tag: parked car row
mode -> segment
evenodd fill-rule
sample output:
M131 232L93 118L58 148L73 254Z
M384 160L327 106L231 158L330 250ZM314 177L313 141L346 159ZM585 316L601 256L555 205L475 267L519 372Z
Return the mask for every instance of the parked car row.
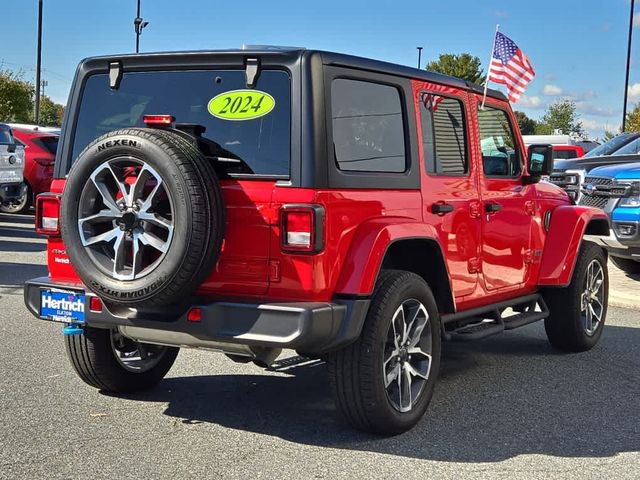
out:
M628 132L619 135L594 149L580 158L556 160L549 181L563 188L577 204L600 208L606 212L610 220L611 228L609 237L598 237L591 240L606 248L613 263L628 274L640 274L640 132Z
M36 195L49 191L53 175L53 169L59 136L59 130L50 128L19 124L0 124L0 156L4 149L15 151L17 160L15 164L5 164L0 157L0 186L0 203L0 211L4 213L25 213L33 204L33 200Z
M18 198L24 193L23 180L23 173L25 165L25 149L17 144L12 130L8 125L0 124L0 205L13 201Z
M591 206L603 209L609 217L611 222L611 229L609 237L599 237L593 240L607 249L614 264L627 273L640 275L640 157L639 162L633 163L617 164L599 167L590 171L581 188L582 193L579 203L583 205Z

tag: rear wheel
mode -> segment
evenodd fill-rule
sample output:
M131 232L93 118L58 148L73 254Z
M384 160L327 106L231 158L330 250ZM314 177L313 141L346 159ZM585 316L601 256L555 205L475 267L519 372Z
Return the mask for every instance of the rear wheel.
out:
M606 318L608 298L608 274L606 265L606 256L601 248L590 242L583 242L579 252L572 279L570 284L563 288L548 289L544 293L544 299L549 308L550 314L545 320L545 329L550 343L555 347L563 351L574 352L586 351L594 347L597 343L602 333Z
M388 435L398 434L412 428L424 414L432 397L439 368L441 345L439 313L432 292L422 278L410 272L396 271L386 271L381 275L360 338L354 343L328 356L330 380L337 407L350 424L361 430Z
M173 364L178 353L179 348L153 345L136 342L123 336L115 329L102 329L86 327L82 335L65 336L66 351L74 369L80 378L89 385L108 392L123 393L141 391L151 388L161 381Z
M21 197L15 200L8 202L4 203L0 202L0 212L4 213L13 214L19 214L26 213L30 209L32 202L32 197L33 193L29 184L25 182L24 187L25 185L24 193Z
M626 273L631 275L636 274L640 274L640 262L630 259L619 257L614 256L610 256L610 259L615 266Z

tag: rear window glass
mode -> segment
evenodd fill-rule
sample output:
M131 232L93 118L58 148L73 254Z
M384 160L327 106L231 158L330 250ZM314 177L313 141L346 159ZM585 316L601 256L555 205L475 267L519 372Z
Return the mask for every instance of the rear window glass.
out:
M561 150L553 149L553 160L557 159L561 160L572 159L577 158L577 152L574 150L567 149L565 150Z
M396 87L367 82L345 79L335 79L332 84L331 101L333 136L335 159L339 169L345 171L388 172L404 172L406 168L404 127L400 94Z
M13 144L14 142L11 131L11 129L7 126L2 125L1 127L0 125L0 144Z
M37 141L41 146L51 154L55 155L57 150L59 137L50 136L52 137L40 137Z
M246 89L246 79L244 70L210 71L132 72L124 74L118 90L110 90L108 74L93 74L86 82L76 126L72 155L74 160L85 147L97 137L113 130L135 126L143 127L143 116L149 114L169 114L174 116L177 124L195 124L205 127L204 138L207 142L209 154L225 165L225 171L229 173L283 176L289 176L290 152L291 93L289 76L285 71L265 70L260 73L255 89L269 94L274 100L273 109L263 116L247 120L231 120L214 117L208 110L208 103L216 96L229 91Z

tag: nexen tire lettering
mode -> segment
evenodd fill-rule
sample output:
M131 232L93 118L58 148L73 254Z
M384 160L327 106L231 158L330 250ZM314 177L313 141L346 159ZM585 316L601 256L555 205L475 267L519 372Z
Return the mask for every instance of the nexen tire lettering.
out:
M111 140L98 145L97 150L99 152L111 147L120 146L128 146L135 147L139 148L138 142L134 140L120 139L114 139L116 140Z

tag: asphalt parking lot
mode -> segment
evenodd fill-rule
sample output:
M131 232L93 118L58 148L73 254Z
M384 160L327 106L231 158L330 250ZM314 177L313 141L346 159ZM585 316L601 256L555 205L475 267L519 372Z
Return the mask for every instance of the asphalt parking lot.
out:
M593 351L574 355L561 355L550 348L540 323L474 343L445 345L441 376L430 410L416 429L395 438L380 438L352 431L336 415L328 391L324 366L317 362L284 362L268 373L251 365L238 365L217 354L182 350L174 367L158 388L144 394L122 397L107 396L84 385L72 371L65 357L60 326L33 319L23 306L21 285L26 279L46 273L45 241L33 234L32 217L0 215L0 479L135 478L256 478L490 478L640 478L640 312L634 309L611 307L603 339ZM635 282L616 271L611 277L631 293ZM625 305L634 306L633 295Z

